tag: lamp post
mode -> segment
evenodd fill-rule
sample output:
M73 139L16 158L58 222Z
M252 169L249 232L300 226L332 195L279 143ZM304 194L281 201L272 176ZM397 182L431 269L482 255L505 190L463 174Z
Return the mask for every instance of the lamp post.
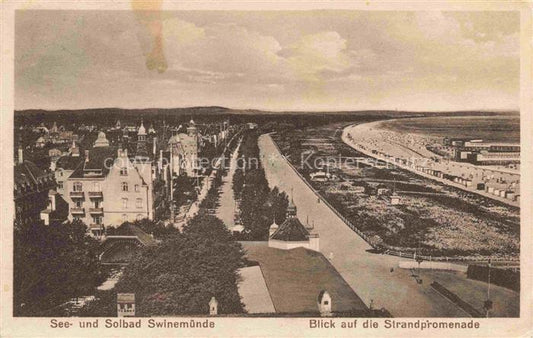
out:
M487 299L484 303L484 308L486 311L486 317L489 318L490 310L492 310L493 304L493 303L490 298L490 280L491 274L490 276L491 270L491 260L489 257L488 264L488 284L487 295Z
M420 267L423 260L423 259L420 255L420 244L418 248L415 252L414 257L415 260L418 264L417 281L418 284L422 284L422 280L420 276Z

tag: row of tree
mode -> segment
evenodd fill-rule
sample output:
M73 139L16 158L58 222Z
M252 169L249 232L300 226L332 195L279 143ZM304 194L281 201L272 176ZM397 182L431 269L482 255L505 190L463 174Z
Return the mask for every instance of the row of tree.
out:
M233 180L233 187L235 198L240 201L240 215L244 230L242 239L247 240L267 240L270 226L274 221L279 225L285 220L288 203L288 198L286 194L279 191L277 187L271 189L268 184L263 167L262 167L258 142L259 132L255 131L248 131L243 137L242 143L239 152L239 156L237 168Z
M240 138L237 134L236 137L232 138L225 149L223 155L224 162L218 170L216 175L211 182L211 186L205 198L200 205L200 213L209 213L215 209L219 206L219 200L221 193L220 189L222 185L222 181L223 177L227 175L229 167L228 166L231 157L236 148L239 144Z

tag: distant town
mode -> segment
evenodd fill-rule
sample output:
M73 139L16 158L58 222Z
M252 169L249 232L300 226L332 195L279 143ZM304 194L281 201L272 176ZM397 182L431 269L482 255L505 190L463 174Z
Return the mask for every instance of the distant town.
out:
M109 317L209 315L213 316L462 317L515 317L519 315L520 143L469 137L447 136L404 131L394 124L438 118L447 120L467 117L497 119L503 114L476 112L444 113L415 113L394 111L321 113L267 113L232 110L220 107L203 107L177 110L129 111L120 109L76 111L15 111L14 168L14 315L19 316L66 316ZM505 119L519 116L505 113Z

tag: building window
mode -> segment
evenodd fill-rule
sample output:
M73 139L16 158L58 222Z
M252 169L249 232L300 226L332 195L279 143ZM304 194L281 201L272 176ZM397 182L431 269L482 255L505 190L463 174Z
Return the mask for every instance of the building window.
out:
M142 208L142 203L143 205L142 201L143 202L141 198L137 198L136 201L136 207L138 208Z
M58 183L58 189L63 189L63 183L64 182L60 181Z
M82 201L78 200L75 202L76 208L81 208L82 206Z
M122 191L127 192L128 190L128 183L126 182L122 182Z
M123 214L122 216L122 220L123 222L127 222L128 220L128 215L127 214Z
M102 224L102 217L100 216L93 216L93 222L94 224L98 224L98 225Z
M73 191L78 192L82 192L83 188L83 186L81 182L75 182L73 185Z
M128 172L128 171L127 167L121 167L120 171L120 175L123 176L127 176Z
M123 198L122 201L123 209L127 209L128 207L128 200L127 198Z
M138 214L137 217L137 221L139 221L143 219L143 215L142 214Z
M134 186L135 192L139 192L140 189L138 184L137 184Z

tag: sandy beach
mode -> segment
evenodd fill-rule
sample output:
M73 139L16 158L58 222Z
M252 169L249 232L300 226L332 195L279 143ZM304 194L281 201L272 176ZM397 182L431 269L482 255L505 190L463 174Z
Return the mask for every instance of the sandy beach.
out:
M344 129L343 136L344 142L359 151L369 156L384 160L421 175L466 190L500 201L513 206L519 206L519 202L498 196L483 190L477 190L477 184L482 183L500 190L512 189L519 195L520 173L509 169L474 165L469 163L457 162L446 159L426 149L426 146L439 142L440 138L421 134L405 133L384 129L382 125L384 121L373 122L350 126ZM469 185L436 177L421 170L429 170L438 171L470 181Z

